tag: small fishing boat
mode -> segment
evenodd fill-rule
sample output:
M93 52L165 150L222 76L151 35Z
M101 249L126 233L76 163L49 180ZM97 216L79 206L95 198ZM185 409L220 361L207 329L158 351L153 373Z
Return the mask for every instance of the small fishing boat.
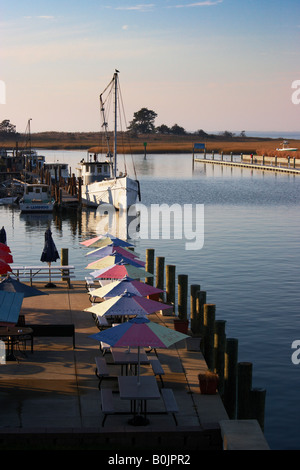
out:
M63 178L66 182L69 176L69 172L68 165L67 163L53 162L45 162L43 166L44 170L49 172L53 181L58 180L59 177Z
M286 152L297 151L298 151L298 148L295 148L289 147L289 143L288 141L284 141L281 148L277 148L276 151Z
M117 167L117 156L118 148L117 133L118 111L118 71L116 71L111 81L100 96L100 102L107 147L107 151L104 157L100 157L98 153L88 155L87 161L81 160L79 169L77 167L78 176L82 182L81 190L82 200L82 204L89 207L96 207L104 203L113 205L116 210L127 209L136 203L138 198L140 199L140 189L139 180L128 177L127 172L118 172ZM114 125L113 140L114 144L113 153L110 149L110 139L108 133L107 117L105 115L104 100L110 101L106 97L107 90L114 95Z
M54 200L51 196L51 190L49 186L45 184L25 184L23 197L19 200L19 205L21 213L34 212L52 212L54 207Z

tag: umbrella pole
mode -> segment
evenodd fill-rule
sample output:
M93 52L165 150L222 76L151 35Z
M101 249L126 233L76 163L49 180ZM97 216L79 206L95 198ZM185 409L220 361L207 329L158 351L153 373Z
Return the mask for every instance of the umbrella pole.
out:
M49 284L48 282L45 286L45 288L54 288L57 286L51 282L51 262L48 263L49 267Z

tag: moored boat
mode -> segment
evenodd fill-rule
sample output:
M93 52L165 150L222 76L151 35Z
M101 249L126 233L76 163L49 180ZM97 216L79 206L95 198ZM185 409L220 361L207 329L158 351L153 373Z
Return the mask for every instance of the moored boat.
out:
M276 151L287 152L294 151L298 151L298 148L289 147L289 143L288 141L284 141L281 148L277 148Z
M25 184L24 188L24 192L23 196L19 202L19 206L22 213L29 212L52 212L54 208L54 200L51 196L51 190L49 186L45 184Z
M118 111L118 72L116 71L111 81L104 91L100 96L101 111L103 116L103 124L105 131L107 146L107 154L101 159L98 154L90 155L86 161L83 159L80 163L80 168L77 169L78 175L82 180L81 192L82 204L91 207L96 207L104 203L113 205L117 210L122 209L127 209L136 203L138 198L140 199L140 189L139 180L128 177L127 173L118 172L117 167L117 156L118 150L117 133ZM110 141L107 129L107 121L104 110L104 94L109 89L109 93L114 93L114 146L113 153L110 149Z

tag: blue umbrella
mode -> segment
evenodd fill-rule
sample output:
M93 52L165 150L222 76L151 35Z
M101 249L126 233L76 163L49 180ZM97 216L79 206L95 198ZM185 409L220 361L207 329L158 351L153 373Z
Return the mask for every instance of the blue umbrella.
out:
M6 233L4 226L0 229L0 243L6 244L7 240Z
M24 298L29 297L41 295L48 295L48 294L41 291L35 288L36 287L29 286L21 282L10 277L5 278L1 283L0 281L0 291L8 292L13 293L22 293L24 296Z
M52 233L50 229L51 228L48 228L45 233L45 242L40 261L45 262L49 264L49 269L51 265L52 262L56 262L57 259L59 259L59 255L52 237ZM50 268L49 270L49 276L50 282L44 287L56 287L55 284L51 283L51 273Z

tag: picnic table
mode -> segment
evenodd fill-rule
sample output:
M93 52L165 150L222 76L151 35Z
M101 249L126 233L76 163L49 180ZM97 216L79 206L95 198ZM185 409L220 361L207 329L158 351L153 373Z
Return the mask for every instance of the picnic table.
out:
M69 288L70 286L70 279L75 277L74 272L75 267L71 265L61 265L55 266L53 265L49 266L43 265L29 266L25 265L21 266L17 266L11 265L12 272L9 274L15 276L19 280L29 280L31 287L34 279L41 280L48 279L50 283L52 279L59 279L67 281Z

